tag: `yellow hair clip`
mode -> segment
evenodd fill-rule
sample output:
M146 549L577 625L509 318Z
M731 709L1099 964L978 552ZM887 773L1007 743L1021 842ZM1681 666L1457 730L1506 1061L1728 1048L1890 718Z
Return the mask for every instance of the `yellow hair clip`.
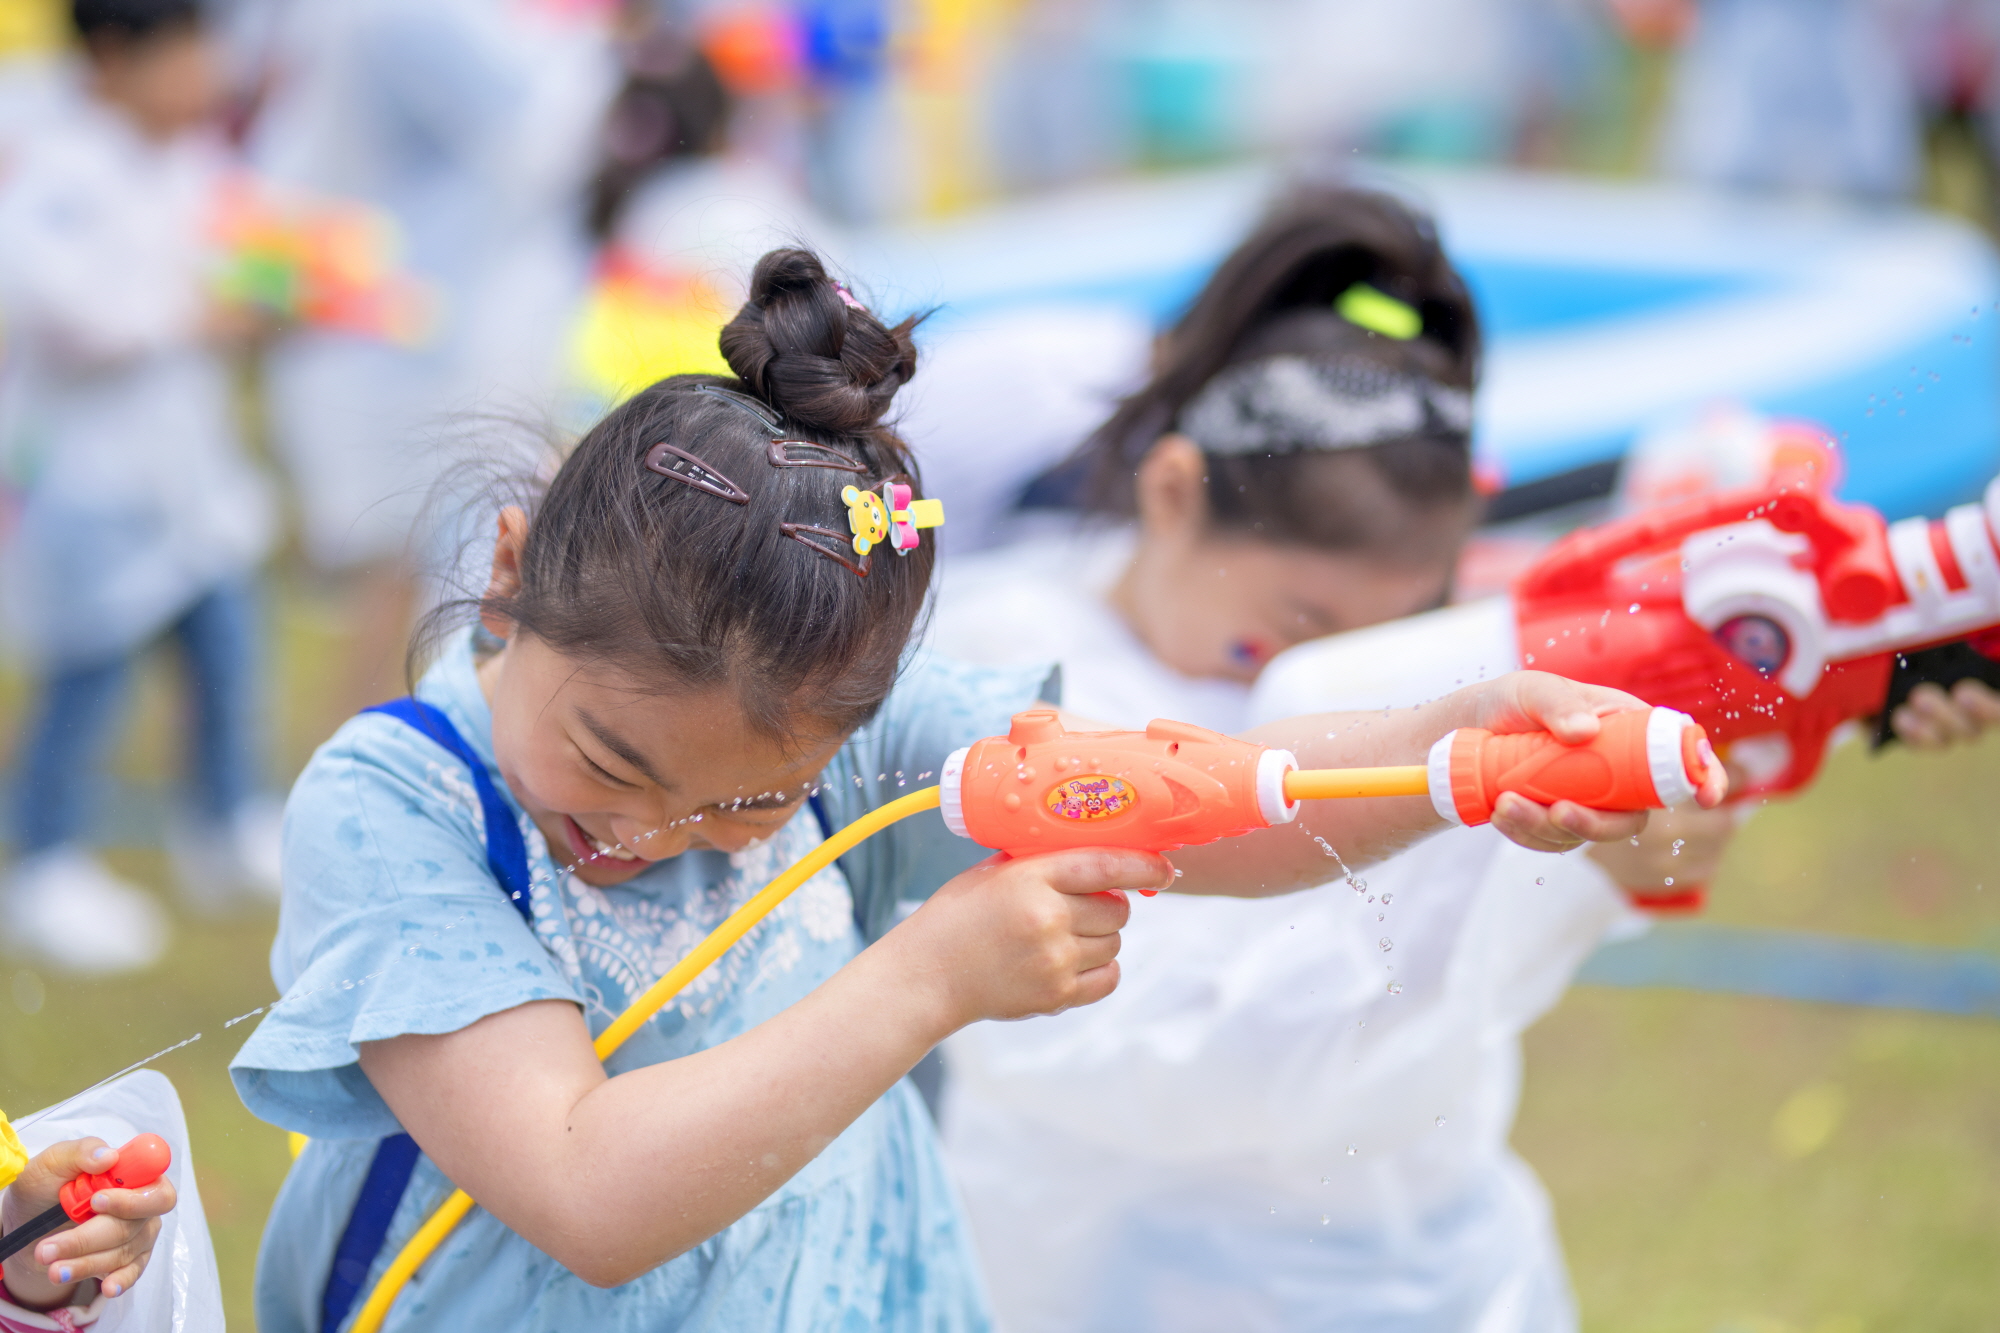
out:
M941 526L944 521L942 501L934 499L914 499L911 485L891 481L884 483L881 494L851 486L842 489L841 498L848 508L850 530L854 533L853 548L858 555L867 556L873 547L885 541L901 556L918 546L921 529Z

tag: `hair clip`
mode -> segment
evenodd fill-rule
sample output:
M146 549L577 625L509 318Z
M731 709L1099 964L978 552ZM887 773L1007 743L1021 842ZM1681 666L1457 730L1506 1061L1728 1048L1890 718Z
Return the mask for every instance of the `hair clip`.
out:
M862 578L868 577L873 558L865 552L860 553L858 560L848 553L849 549L858 543L850 541L848 535L835 530L812 525L786 522L780 524L780 530L785 535L818 553L837 562Z
M940 499L912 499L911 485L890 481L883 488L889 506L890 544L901 556L918 547L921 529L943 526L945 513Z
M848 287L841 281L833 280L832 285L841 302L851 309L868 313L868 308L856 298Z
M853 460L847 455L834 447L807 441L787 439L774 439L768 444L767 459L773 468L800 467L813 467L833 469L865 474L870 468Z
M847 504L853 549L864 558L875 546L885 542L900 555L905 555L919 544L921 528L938 527L944 522L942 502L937 500L912 500L912 486L892 480L884 483L881 494L849 485L840 492L843 503Z
M712 396L739 408L756 418L769 434L776 436L782 433L782 426L762 402L749 396L711 384L702 384L695 387L696 393Z
M650 448L644 459L644 466L657 474L679 481L696 489L739 505L747 504L750 497L741 487L694 455L669 443L660 442ZM688 471L670 461L668 455L687 465Z
M1355 283L1344 290L1334 301L1335 311L1350 323L1384 337L1399 341L1408 341L1420 335L1423 329L1422 315L1416 308L1366 283Z

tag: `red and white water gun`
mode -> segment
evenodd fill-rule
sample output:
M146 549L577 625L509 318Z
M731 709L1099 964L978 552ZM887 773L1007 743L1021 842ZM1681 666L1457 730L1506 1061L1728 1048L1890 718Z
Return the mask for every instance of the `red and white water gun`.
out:
M1999 677L2000 595L2000 479L1977 502L1952 509L1942 518L1888 522L1870 508L1837 500L1829 491L1837 460L1829 447L1792 445L1762 486L1700 496L1569 535L1518 579L1511 594L1298 646L1275 658L1258 681L1252 717L1270 718L1317 710L1412 705L1478 679L1525 667L1617 688L1691 716L1744 778L1732 798L1792 790L1812 780L1833 733L1845 724L1884 715L1918 678Z

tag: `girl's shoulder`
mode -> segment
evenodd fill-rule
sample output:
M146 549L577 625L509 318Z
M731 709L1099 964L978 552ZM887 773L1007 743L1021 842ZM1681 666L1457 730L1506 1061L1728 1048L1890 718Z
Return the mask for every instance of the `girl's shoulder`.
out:
M401 803L401 812L415 818L477 823L481 812L477 791L467 764L436 741L398 717L367 710L349 719L315 751L294 785L287 810L309 814L324 809L337 810L386 798Z
M344 897L363 881L409 888L440 881L440 866L484 867L485 814L472 762L479 763L492 788L506 791L491 763L490 718L474 677L469 646L462 638L452 642L418 687L416 697L430 710L423 718L369 709L347 720L313 755L295 783L287 803L284 838L285 877L288 888L319 884L334 866L342 867L338 887Z

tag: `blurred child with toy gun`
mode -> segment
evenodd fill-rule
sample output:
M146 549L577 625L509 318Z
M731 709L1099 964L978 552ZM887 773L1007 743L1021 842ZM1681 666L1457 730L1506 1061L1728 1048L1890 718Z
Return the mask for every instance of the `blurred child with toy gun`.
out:
M1301 646L1275 659L1257 686L1263 709L1322 703L1331 688L1353 706L1413 703L1485 676L1525 666L1620 689L1690 715L1703 726L1732 772L1733 800L1795 790L1811 780L1836 729L1872 718L1877 746L1898 735L1915 744L1939 744L2000 720L2000 638L2000 479L1987 488L1983 503L1960 505L1940 519L1910 518L1890 523L1872 509L1833 498L1839 457L1824 439L1800 428L1786 428L1764 485L1698 496L1567 536L1515 582L1513 593ZM1703 892L1684 878L1674 893L1640 896L1641 904L1666 910L1697 908Z
M224 256L216 281L217 296L225 305L253 312L278 322L295 322L353 333L406 347L421 346L430 336L436 322L437 296L427 282L401 268L394 220L367 205L279 190L241 175L226 182L213 208L212 237Z

